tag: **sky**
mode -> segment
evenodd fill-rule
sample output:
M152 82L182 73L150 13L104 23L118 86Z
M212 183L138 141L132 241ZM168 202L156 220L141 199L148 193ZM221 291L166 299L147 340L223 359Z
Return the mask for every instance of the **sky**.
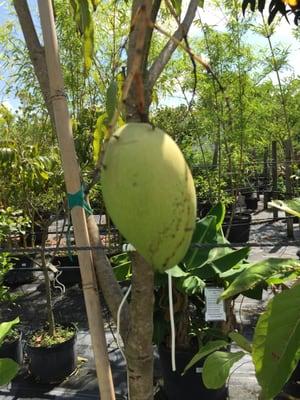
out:
M283 17L272 38L272 42L275 48L280 42L284 47L289 47L290 53L288 62L291 69L287 69L282 73L281 78L293 73L300 76L300 69L299 54L300 42L293 37L292 30L296 28L293 23L293 18L289 17L291 21L290 25ZM201 15L201 19L206 23L218 30L225 30L226 18L218 9L213 9L209 3L209 0L206 0L204 9L199 10L196 19ZM3 89L5 79L9 72L7 71L1 71L1 75L4 79L4 81L0 79L0 103L3 103L13 110L18 107L18 102L16 98L6 96ZM8 0L0 0L0 25L13 18L7 9ZM267 46L267 40L256 34L248 34L244 39L245 41L256 46ZM180 103L180 93L175 93L173 97L163 99L166 104L171 105L179 101ZM37 4L36 0L28 0L29 5L33 11L37 11ZM193 26L190 31L190 36L192 37L199 34L199 28ZM270 77L275 81L275 75ZM187 0L183 1L187 4Z

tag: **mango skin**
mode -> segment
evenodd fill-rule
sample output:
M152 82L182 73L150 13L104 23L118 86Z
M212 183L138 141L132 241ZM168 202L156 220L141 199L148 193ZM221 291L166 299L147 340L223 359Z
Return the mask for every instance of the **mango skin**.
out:
M174 266L183 259L189 247L195 226L196 216L196 197L194 183L191 173L179 148L172 138L161 130L144 123L128 123L116 131L110 139L104 154L101 178L103 195L106 208L112 220L121 233L135 248L154 269L162 272Z

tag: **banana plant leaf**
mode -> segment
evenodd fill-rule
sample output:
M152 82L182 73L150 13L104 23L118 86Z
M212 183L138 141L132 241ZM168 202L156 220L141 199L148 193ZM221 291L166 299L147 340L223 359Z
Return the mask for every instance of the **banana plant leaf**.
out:
M248 290L252 289L258 285L267 282L267 280L273 278L271 277L276 275L277 279L281 278L281 283L282 283L291 276L292 273L300 274L300 261L293 259L272 258L260 261L254 264L249 264L249 266L240 273L237 277L223 293L219 299L225 299L236 295L244 292Z
M0 386L8 384L16 375L19 369L19 365L14 361L10 359L4 358L5 359L0 359Z

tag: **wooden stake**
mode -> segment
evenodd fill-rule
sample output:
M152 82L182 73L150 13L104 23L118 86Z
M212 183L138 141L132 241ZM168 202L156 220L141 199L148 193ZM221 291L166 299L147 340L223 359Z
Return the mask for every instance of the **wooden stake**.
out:
M278 199L278 185L277 172L278 174L277 167L277 143L276 141L272 141L272 200L274 200ZM274 220L278 219L278 210L277 208L273 208L273 218Z
M39 10L44 41L50 88L51 98L54 112L56 129L59 143L67 193L74 194L81 190L81 185L79 165L77 161L68 108L64 88L63 78L59 61L57 40L51 0L38 0ZM92 255L90 250L80 250L78 254L83 290L94 354L99 388L101 397L101 400L115 400L115 396L111 371L107 352L107 348L101 307L99 297L97 283L93 266ZM85 213L84 209L80 206L76 206L71 210L76 246L90 246Z

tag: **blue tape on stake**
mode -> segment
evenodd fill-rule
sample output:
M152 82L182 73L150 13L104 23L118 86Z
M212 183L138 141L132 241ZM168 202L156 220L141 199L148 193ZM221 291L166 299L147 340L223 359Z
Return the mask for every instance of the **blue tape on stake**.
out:
M92 215L93 213L93 211L85 199L84 190L82 186L81 189L77 192L72 194L68 193L67 192L67 196L68 206L70 210L76 206L83 207L87 214Z

